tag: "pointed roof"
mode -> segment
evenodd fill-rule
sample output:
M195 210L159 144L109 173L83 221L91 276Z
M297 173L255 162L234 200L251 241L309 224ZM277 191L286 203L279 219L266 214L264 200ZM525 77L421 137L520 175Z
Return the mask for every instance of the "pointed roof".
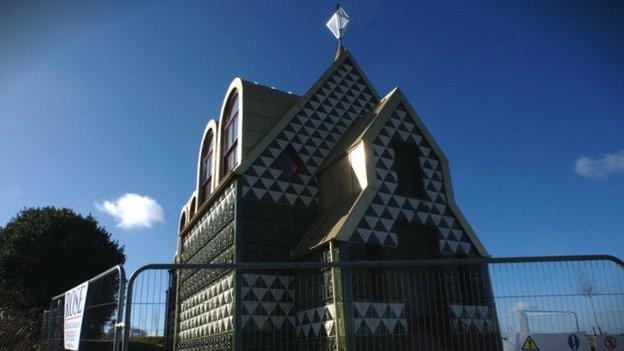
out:
M338 60L341 56L345 55L347 50L346 50L345 46L341 43L340 43L337 48L334 58L334 62Z
M375 102L379 101L379 96L374 87L367 78L353 57L345 48L338 52L334 62L330 65L316 82L312 86L284 115L275 125L255 146L243 159L240 165L232 171L237 174L244 174L254 163L261 155L264 150L275 140L278 135L309 102L312 97L316 95L326 82L328 82L342 65L347 63L353 67L354 73L361 77L365 84L372 94Z
M447 204L450 210L459 222L479 254L485 257L489 255L458 207L455 202L448 166L448 160L404 95L399 88L395 88L381 100L380 104L371 112L366 124L356 124L351 127L352 131L347 132L331 155L327 158L320 171L342 156L353 146L363 141L370 146L399 104L405 107L422 134L428 141L433 151L441 162L444 186L446 190ZM375 174L374 165L367 161L368 186L350 202L339 204L328 210L329 223L314 223L293 252L294 257L300 257L310 252L331 240L348 240L349 236L356 230L365 213L370 206L381 185ZM372 151L367 150L367 159L372 159ZM349 204L348 211L345 207Z

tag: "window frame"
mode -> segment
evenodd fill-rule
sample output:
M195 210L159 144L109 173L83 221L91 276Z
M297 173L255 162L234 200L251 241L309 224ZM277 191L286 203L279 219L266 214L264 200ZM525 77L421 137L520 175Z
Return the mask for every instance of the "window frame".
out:
M281 168L284 175L289 179L295 174L301 170L303 166L303 162L295 150L291 145L287 145L282 152L278 155L276 159ZM288 161L288 159L296 164L296 169L291 169L289 165L285 165L283 161Z
M180 218L179 225L179 232L182 232L186 226L186 213L187 212L183 211Z
M237 154L239 137L239 130L238 121L240 114L240 95L236 89L230 93L224 111L224 116L227 118L223 126L221 135L223 139L221 144L222 152L221 162L222 160L221 175L223 176L232 169L236 167L238 160L234 160L233 164L230 168L227 161L233 153L235 158L239 158ZM234 137L232 143L228 146L228 132L235 122L234 130L232 130ZM232 107L236 104L236 111L232 111Z
M392 143L394 154L394 167L397 177L397 186L396 193L403 196L426 200L428 195L424 183L424 174L420 160L420 151L417 145L404 141L394 140Z
M214 176L214 163L215 147L214 143L216 135L214 129L215 128L210 128L207 133L203 141L201 149L199 168L198 197L198 204L201 205L204 201L212 192L212 180ZM208 177L208 169L210 169L210 174Z

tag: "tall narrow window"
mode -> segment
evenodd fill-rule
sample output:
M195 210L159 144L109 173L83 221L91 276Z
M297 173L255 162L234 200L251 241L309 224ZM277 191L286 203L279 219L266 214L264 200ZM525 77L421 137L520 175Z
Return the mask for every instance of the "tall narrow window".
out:
M212 168L213 160L213 132L209 131L204 141L204 145L202 147L201 168L200 177L200 188L201 190L200 203L210 195L211 191L211 184L213 172Z
M180 219L179 229L180 233L184 228L186 223L186 216L185 212L183 212Z
M403 142L394 142L394 150L395 168L398 180L397 193L404 196L420 198L425 198L426 194L423 182L423 174L419 159L419 153L416 145Z
M238 127L239 105L239 96L237 91L233 91L228 99L225 110L224 111L222 141L222 153L223 157L222 174L225 175L230 170L236 166L238 161Z
M192 219L194 217L196 209L196 200L194 197L193 199L190 206L190 218Z

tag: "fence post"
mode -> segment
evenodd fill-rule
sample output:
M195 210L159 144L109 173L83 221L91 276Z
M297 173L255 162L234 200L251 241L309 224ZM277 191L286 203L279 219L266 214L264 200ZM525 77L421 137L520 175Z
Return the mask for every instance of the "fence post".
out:
M120 321L123 316L123 312L125 289L126 281L125 274L125 270L122 265L118 265L117 268L119 278L118 301L116 321L114 336L113 345L113 351L117 351L119 349L120 337Z
M165 297L165 324L163 332L163 343L164 351L169 351L173 350L169 347L171 341L169 337L170 329L169 321L171 317L170 314L170 305L171 301L170 299L171 291L175 288L174 284L174 278L175 270L169 268L168 273L168 282L167 286L168 286Z

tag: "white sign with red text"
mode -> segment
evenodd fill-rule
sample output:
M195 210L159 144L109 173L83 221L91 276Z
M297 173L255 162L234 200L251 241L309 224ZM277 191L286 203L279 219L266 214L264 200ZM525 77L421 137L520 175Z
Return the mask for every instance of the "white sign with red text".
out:
M87 296L88 282L86 282L70 290L65 293L64 318L64 348L68 350L79 351L80 337L84 311Z

